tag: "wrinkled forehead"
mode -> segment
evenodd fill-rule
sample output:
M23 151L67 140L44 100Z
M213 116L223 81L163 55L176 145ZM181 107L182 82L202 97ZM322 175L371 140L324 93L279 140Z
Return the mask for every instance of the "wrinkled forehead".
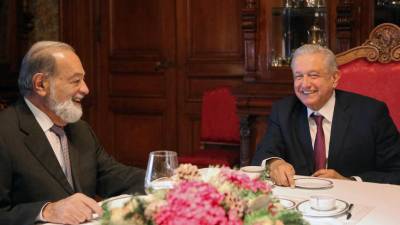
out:
M328 72L329 67L327 57L326 55L319 53L306 53L308 54L304 54L296 56L293 60L294 60L292 64L292 71L293 73L300 72L308 72L313 71Z

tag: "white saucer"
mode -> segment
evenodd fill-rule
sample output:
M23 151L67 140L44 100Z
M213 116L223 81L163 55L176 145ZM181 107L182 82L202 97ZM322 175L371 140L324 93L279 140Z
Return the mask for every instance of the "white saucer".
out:
M299 188L308 189L325 189L332 188L333 186L333 182L329 180L325 179L317 178L299 178L295 179L295 187Z
M331 217L339 215L344 213L348 211L349 205L347 202L342 200L336 199L336 205L334 209L330 210L322 211L313 209L310 204L310 201L308 200L301 202L297 205L296 209L304 215L302 216L319 217Z
M289 199L285 198L277 197L277 200L278 198L280 204L286 209L291 209L295 207L296 205L297 204L293 201Z

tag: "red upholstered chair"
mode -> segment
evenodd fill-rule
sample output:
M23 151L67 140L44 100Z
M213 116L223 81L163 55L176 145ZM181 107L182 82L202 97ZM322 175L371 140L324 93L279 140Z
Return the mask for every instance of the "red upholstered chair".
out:
M190 163L202 167L207 167L210 165L222 165L233 166L239 163L240 154L239 151L240 144L239 123L239 119L236 113L236 99L232 94L229 88L225 87L221 87L216 89L205 92L202 99L201 124L201 138L200 148L191 155L178 157L179 163Z
M356 47L347 51L337 55L337 62L342 76L337 88L350 91L369 96L382 101L388 105L390 113L398 129L400 129L400 28L393 24L385 23L376 27L370 34L369 38L362 46Z

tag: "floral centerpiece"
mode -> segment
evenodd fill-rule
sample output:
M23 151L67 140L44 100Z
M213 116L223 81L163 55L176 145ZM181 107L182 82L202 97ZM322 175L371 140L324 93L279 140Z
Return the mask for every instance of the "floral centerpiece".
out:
M103 205L104 212L102 220L102 225L243 225L297 225L308 224L302 218L301 214L293 210L286 209L281 205L277 199L272 196L271 186L261 178L252 179L242 172L224 167L220 168L209 168L200 172L197 167L189 164L182 164L176 171L174 178L175 185L173 189L154 191L151 195L143 196L133 196L130 200L125 203L123 207L110 209L107 204Z

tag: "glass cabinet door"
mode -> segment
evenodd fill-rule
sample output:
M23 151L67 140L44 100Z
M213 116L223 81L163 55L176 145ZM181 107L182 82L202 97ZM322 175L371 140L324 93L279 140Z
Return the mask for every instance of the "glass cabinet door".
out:
M291 56L295 49L306 43L318 44L326 46L328 42L327 37L328 37L327 30L327 13L325 1L319 0L283 0L280 5L274 6L272 8L271 25L271 67L278 67L289 64Z
M400 0L375 0L375 6L374 25L376 26L382 23L388 23L386 22L393 23L399 25L400 25Z

